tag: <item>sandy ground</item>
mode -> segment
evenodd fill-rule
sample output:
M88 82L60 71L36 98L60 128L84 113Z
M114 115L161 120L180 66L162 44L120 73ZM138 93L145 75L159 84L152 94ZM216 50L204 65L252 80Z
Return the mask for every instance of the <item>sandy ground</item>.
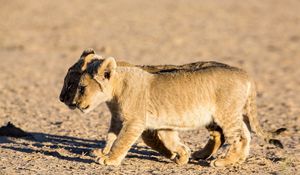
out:
M0 174L149 174L299 174L300 138L300 19L300 0L289 0L213 1L209 0L197 1L140 1L136 0L115 2L107 0L99 1L85 0L61 1L57 0L41 1L1 1L0 17L0 126L9 121L34 135L34 139L19 139L0 136ZM187 165L179 166L141 144L134 145L121 167L108 167L99 165L87 154L92 148L103 147L110 116L106 106L102 105L88 115L83 115L76 111L71 111L58 100L64 77L67 70L78 58L84 48L92 47L105 56L110 56L137 64L180 64L200 60L214 60L241 67L248 71L257 82L259 94L258 99L259 120L266 130L273 130L280 127L288 127L288 132L280 138L286 147L281 150L265 143L253 135L251 146L251 153L245 164L222 168L207 167L207 162L191 160ZM197 131L182 132L181 137L194 151L203 147L208 138L207 130L201 129Z

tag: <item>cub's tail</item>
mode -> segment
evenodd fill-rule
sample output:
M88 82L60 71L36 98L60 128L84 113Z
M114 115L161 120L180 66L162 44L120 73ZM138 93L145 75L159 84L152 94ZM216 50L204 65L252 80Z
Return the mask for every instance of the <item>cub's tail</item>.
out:
M256 96L256 91L255 84L253 83L249 83L249 94L248 99L245 106L246 120L248 119L252 132L256 133L259 137L264 139L267 142L276 146L280 148L283 148L283 145L280 140L274 138L276 137L276 136L285 131L286 131L286 128L280 128L273 132L265 132L259 123L257 116Z

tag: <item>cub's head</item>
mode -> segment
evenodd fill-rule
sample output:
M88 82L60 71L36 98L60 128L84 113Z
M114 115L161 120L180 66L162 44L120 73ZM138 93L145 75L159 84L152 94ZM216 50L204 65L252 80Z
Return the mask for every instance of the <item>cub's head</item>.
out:
M94 51L89 48L82 53L81 57L78 62L73 65L68 71L67 75L65 76L64 83L60 96L60 101L64 102L71 110L77 108L81 111L85 113L89 112L101 103L110 100L112 97L112 85L111 80L114 75L117 66L114 58L109 58L103 59L96 55Z

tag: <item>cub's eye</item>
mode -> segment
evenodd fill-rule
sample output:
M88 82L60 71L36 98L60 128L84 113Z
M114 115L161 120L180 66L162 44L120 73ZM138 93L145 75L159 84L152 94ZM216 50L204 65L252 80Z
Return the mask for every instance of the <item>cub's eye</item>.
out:
M79 86L79 92L80 94L84 94L84 93L86 86Z

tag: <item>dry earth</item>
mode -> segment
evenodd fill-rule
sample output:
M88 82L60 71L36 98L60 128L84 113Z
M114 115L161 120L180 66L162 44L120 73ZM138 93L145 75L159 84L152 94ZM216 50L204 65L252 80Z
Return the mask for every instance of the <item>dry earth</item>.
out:
M235 1L231 0L223 1L214 0L192 1L155 0L149 1L108 1L77 0L69 1L51 0L47 1L21 0L10 1L1 0L0 17L0 120L1 126L10 121L19 127L33 134L33 139L23 138L0 137L0 174L149 174L299 174L300 138L299 132L300 124L300 1L296 0ZM163 64L167 63L178 64L201 60L214 60L241 67L248 71L257 82L259 93L258 99L259 119L266 130L273 130L282 126L289 129L281 138L286 148L281 150L265 144L254 135L251 147L251 154L244 164L223 168L210 168L204 160L199 162L191 160L189 164L180 166L164 158L141 144L134 146L120 167L108 167L99 165L87 154L92 148L103 147L110 116L105 106L101 106L85 117L77 111L71 111L61 103L58 99L64 76L69 66L77 60L83 49L91 46L100 53L137 64ZM208 138L207 130L201 129L197 131L182 132L181 137L193 151L203 147Z

